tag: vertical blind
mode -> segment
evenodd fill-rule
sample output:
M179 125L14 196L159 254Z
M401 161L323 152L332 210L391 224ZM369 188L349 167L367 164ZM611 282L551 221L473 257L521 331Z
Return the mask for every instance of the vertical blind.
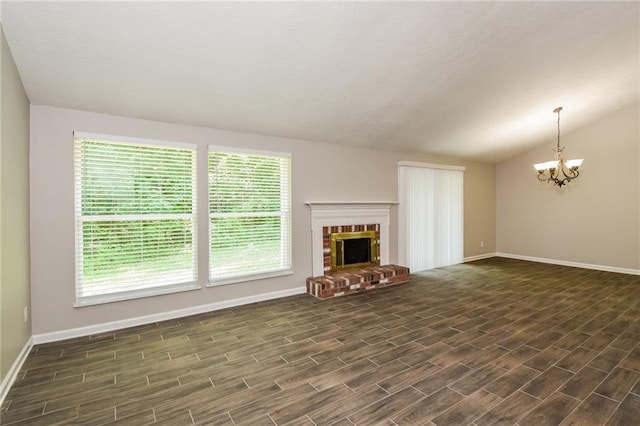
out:
M290 188L290 154L234 151L210 146L209 151L209 211L210 243L209 278L212 283L221 283L239 278L291 270L291 211Z
M139 140L123 142L115 137L98 137L75 133L76 269L76 291L78 304L111 297L129 298L196 283L196 150L195 146L178 144L156 145Z
M412 272L417 272L463 262L463 171L438 168L401 166L401 187L404 193L400 195L404 202L403 211L406 236L406 260Z

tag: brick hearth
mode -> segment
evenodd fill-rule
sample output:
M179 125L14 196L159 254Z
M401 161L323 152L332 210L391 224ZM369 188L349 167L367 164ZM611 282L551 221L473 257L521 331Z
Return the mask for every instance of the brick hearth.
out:
M307 278L306 283L307 293L319 298L324 299L337 296L342 296L372 289L405 283L409 281L409 268L396 265L384 265L343 271L335 273L328 273L322 276L312 277Z

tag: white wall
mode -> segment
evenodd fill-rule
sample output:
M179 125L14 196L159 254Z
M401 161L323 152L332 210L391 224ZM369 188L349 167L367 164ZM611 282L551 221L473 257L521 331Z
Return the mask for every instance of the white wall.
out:
M561 189L538 181L532 164L552 159L556 140L497 165L497 251L516 255L634 270L640 269L640 149L640 104L634 103L579 130L561 136L561 145L565 147L566 158L585 158L579 178ZM551 119L549 125L554 129L555 120ZM563 117L570 112L563 110Z
M465 210L465 237L474 238L465 249L465 256L495 252L495 165L464 162L449 159L361 149L289 139L148 121L44 106L31 106L31 225L33 329L35 335L188 308L195 306L288 289L301 289L311 272L311 247L310 214L305 201L382 201L397 200L397 162L401 160L436 162L466 166L465 181L465 208L473 208L472 212ZM288 152L292 154L293 263L295 275L204 289L206 274L200 274L201 290L74 309L74 211L73 188L73 131L77 131L198 143L204 149L209 144ZM397 213L394 207L392 215L390 254L391 262L397 261ZM207 226L200 226L199 241L207 241ZM206 255L200 254L200 271L206 270ZM485 248L479 248L479 239L485 240Z
M0 27L1 44L0 48L2 60L1 69L1 115L0 160L1 203L0 216L1 220L0 269L0 383L4 380L31 336L31 322L29 317L24 322L23 311L26 306L30 313L29 248L29 101L25 92L3 32Z

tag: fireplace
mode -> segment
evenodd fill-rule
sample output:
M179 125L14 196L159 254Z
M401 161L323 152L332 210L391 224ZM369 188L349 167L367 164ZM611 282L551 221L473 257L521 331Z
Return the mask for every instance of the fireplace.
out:
M359 268L379 265L379 257L378 253L379 237L374 229L369 231L344 232L330 233L330 271L335 272L350 268ZM368 228L378 228L378 225L368 225Z
M350 294L409 282L409 268L389 264L389 233L390 211L395 202L306 202L311 211L312 265L313 276L307 278L307 293L322 299Z
M379 264L389 264L389 233L390 211L395 202L307 202L311 215L311 230L312 270L313 276L320 276L331 272L331 234L345 232L355 232L372 231L376 232L376 238L375 261Z

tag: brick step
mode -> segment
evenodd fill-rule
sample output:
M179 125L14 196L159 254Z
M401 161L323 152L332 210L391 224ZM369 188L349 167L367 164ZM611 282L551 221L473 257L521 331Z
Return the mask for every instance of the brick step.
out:
M308 293L318 298L323 299L351 294L377 288L400 284L408 282L410 273L409 268L403 266L393 265L384 265L357 269L352 269L316 277L309 277L306 281L306 288Z

